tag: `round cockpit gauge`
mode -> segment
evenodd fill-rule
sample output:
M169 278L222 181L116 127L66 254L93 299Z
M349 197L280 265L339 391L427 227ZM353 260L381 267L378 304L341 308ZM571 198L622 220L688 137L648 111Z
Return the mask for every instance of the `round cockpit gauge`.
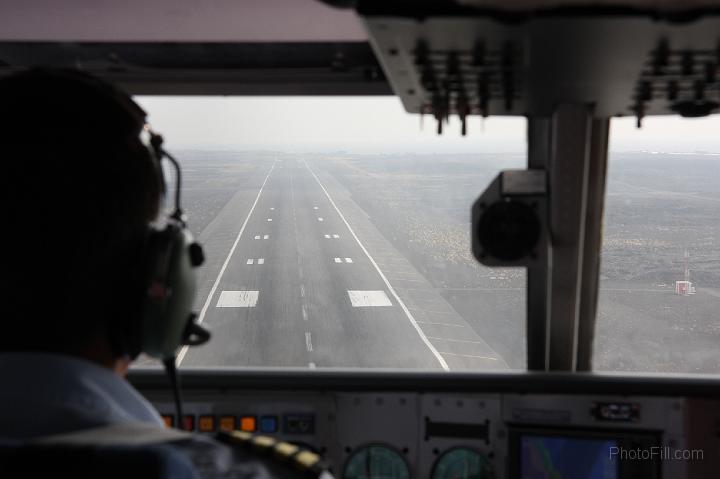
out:
M380 445L370 445L361 448L355 451L348 460L345 467L343 477L345 479L409 479L409 468L405 460L401 454L388 447Z
M487 479L491 477L491 468L486 458L480 453L472 449L463 447L459 447L450 450L446 452L438 459L433 468L432 479Z

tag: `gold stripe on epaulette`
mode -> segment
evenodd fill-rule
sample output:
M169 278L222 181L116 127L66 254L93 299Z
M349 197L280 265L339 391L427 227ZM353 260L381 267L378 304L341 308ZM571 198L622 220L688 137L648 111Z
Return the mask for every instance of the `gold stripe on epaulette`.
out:
M230 436L234 439L242 443L245 443L249 441L253 438L252 434L247 432L235 430L234 430L230 432Z
M275 456L281 459L286 460L298 452L300 448L296 445L290 443L284 442L279 442L275 445L274 450Z
M321 458L319 455L307 450L303 450L296 454L293 458L294 462L299 466L304 469L309 469L313 468L316 464L320 462Z
M256 449L264 450L272 448L278 442L274 438L267 436L255 436L251 441L253 445Z

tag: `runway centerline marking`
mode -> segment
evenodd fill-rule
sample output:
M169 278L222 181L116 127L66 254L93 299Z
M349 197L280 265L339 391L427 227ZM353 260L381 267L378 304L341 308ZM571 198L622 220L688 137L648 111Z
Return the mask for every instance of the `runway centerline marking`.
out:
M318 221L322 222L323 221L325 220L321 217L318 217Z
M268 223L269 222L272 222L273 221L272 218L267 218Z
M340 236L337 234L333 234L332 237L336 239L338 239Z
M313 350L313 348L311 334L310 332L305 332L306 343L306 347L308 352L312 352Z
M308 315L306 306L303 304L301 308L302 312L303 320L306 321L308 320Z
M301 297L305 298L305 292L304 285L301 285L300 287L300 291Z
M316 206L313 207L314 210L318 210L318 207Z
M260 188L252 206L251 207L246 218L243 223L233 244L230 249L228 254L210 291L198 317L197 322L202 323L206 314L210 304L225 271L237 246L251 216L258 202L264 188L271 174L275 167L275 161L273 163ZM179 366L187 353L188 346L184 346L179 353L176 360L176 366Z
M271 207L270 210L275 210L275 208L273 207Z
M390 292L404 311L409 321L427 347L435 357L443 369L447 371L450 369L446 361L426 336L421 328L417 323L414 317L397 293L388 280L373 258L362 243L322 183L306 162L304 162L305 166L315 179L338 214L345 224L349 231L375 268Z
M347 257L345 257L345 262L348 263L353 263L353 260L351 258Z
M259 291L230 291L226 290L221 292L220 296L216 305L216 307L223 308L246 307L255 307L258 301Z

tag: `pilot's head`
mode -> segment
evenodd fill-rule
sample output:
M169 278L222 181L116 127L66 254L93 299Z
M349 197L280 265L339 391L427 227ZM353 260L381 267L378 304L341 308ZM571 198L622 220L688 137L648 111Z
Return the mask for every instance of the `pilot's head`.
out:
M1 288L0 351L36 351L77 355L108 364L133 352L123 342L123 331L139 313L143 247L149 224L157 217L163 193L163 183L157 162L139 139L146 113L127 96L106 83L84 74L67 70L41 70L37 69L0 78L0 158L2 162L0 177L0 221L2 225L2 242L0 266Z

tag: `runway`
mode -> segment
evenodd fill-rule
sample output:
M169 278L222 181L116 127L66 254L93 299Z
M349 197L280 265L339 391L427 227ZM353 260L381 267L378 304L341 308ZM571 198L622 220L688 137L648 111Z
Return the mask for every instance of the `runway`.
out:
M263 161L205 229L199 239L205 244L210 259L200 275L199 320L212 330L213 340L206 346L182 350L177 362L184 367L252 366L277 367L409 368L451 370L506 369L508 364L453 309L399 251L386 240L346 190L322 166L322 161L298 158Z

